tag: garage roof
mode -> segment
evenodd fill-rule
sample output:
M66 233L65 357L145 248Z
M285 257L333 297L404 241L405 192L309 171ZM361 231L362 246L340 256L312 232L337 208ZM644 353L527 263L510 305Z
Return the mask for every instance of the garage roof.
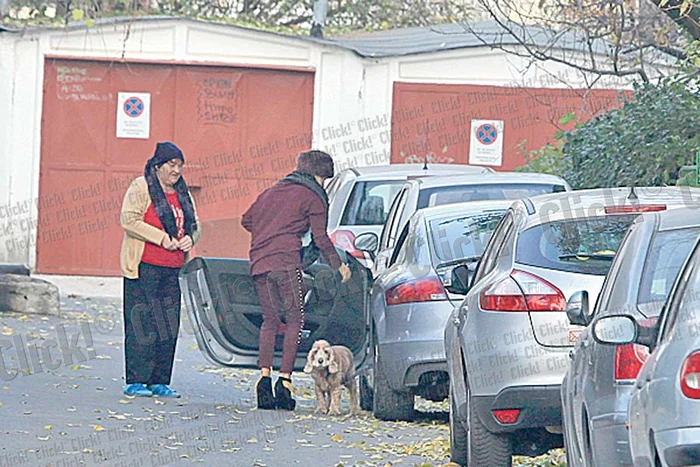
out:
M515 22L504 22L503 26L494 20L475 23L449 23L353 34L332 38L314 38L307 35L293 35L257 29L233 24L221 23L189 18L166 16L141 16L137 17L116 17L102 18L95 21L95 26L101 26L114 24L172 20L214 24L265 34L312 42L347 49L364 58L382 58L426 53L467 48L503 46L516 46L525 43L537 47L542 47L589 52L589 46L585 37L570 31L554 31L543 27L523 25ZM72 22L62 27L33 26L22 28L21 30L65 30L86 29L85 22ZM593 52L604 54L609 51L610 43L603 40L597 40L592 43ZM15 32L21 31L0 26L0 31Z
M569 31L557 32L541 27L524 25L511 22L505 23L505 28L495 21L486 21L477 23L451 23L420 27L415 27L345 36L327 40L354 51L364 57L387 57L426 53L455 49L494 46L520 45L521 41L534 46L545 47L555 47L561 49L589 51L588 44L584 37ZM606 53L607 43L600 40L592 44L595 52Z

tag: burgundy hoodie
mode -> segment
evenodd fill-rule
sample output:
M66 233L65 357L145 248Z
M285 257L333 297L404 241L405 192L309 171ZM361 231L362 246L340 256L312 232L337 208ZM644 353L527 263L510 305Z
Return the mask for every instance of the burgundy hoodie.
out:
M252 234L250 253L250 261L251 275L255 276L273 271L280 271L301 267L301 258L300 253L302 245L301 239L311 227L314 240L326 262L335 270L341 266L341 260L327 234L327 208L316 193L303 185L282 181L264 191L243 215L242 226Z

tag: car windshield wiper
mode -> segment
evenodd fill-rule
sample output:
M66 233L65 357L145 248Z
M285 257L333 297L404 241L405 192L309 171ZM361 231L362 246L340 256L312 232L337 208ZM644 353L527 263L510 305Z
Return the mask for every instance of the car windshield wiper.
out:
M440 263L436 266L436 269L467 263L472 263L481 260L481 255L478 256L472 256L448 261Z
M593 253L594 254L582 253L578 253L576 254L572 254L560 255L558 259L570 259L579 258L594 259L609 260L613 260L616 254L611 254L607 253L603 254Z

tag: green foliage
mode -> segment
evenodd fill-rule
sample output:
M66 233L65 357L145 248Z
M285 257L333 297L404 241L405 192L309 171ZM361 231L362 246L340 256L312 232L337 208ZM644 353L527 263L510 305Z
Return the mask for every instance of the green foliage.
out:
M527 162L516 171L547 173L562 176L576 189L624 186L656 186L680 184L695 185L695 171L693 166L692 175L688 166L695 163L695 154L700 148L700 92L697 82L683 79L667 79L656 85L646 84L637 87L633 98L626 101L622 107L600 115L588 121L576 123L573 129L566 131L558 130L554 137L554 142L527 153L522 145L521 150ZM575 120L575 116L569 114L561 117L560 124L567 124Z
M531 172L549 174L564 177L569 169L563 153L564 140L556 139L554 143L549 143L541 148L527 152L525 148L525 140L519 146L519 150L526 160L526 164L515 169L516 172Z
M100 18L152 15L163 15L208 20L291 34L309 35L312 20L314 0L304 0L293 2L286 0L230 0L226 1L204 0L10 0L10 7L2 19L5 24L16 27L31 25L60 25L72 21L93 21ZM453 21L459 13L451 3L435 2L431 0L415 0L407 3L394 0L330 0L324 33L328 37L358 30L368 31ZM469 14L459 14L461 20L469 19Z
M574 188L584 188L647 185L655 186L675 184L680 167L695 163L695 153L700 147L700 104L696 83L668 79L657 85L645 85L637 88L634 99L626 103L622 108L614 110L590 120L564 136L566 142L562 149L567 168L565 177Z

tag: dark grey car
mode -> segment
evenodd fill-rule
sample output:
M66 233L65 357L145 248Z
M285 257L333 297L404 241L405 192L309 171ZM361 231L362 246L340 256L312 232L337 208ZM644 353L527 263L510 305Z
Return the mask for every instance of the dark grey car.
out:
M633 344L618 346L603 345L594 340L589 326L581 334L571 354L572 361L562 384L561 394L568 462L570 466L633 466L628 442L627 409L634 382L648 354L646 347ZM656 320L679 271L700 232L700 218L695 209L679 209L662 212L647 213L638 217L628 231L603 285L593 313L595 318L624 313L630 315L640 322ZM590 320L584 297L582 309L570 313L571 324L587 324ZM575 297L575 301L581 302L581 297Z

